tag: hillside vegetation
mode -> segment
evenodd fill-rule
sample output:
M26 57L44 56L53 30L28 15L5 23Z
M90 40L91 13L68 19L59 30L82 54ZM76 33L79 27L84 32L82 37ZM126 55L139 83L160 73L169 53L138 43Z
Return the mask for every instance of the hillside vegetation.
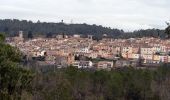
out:
M165 36L165 34L163 30L155 29L139 30L132 32L125 32L122 30L117 29L113 29L109 27L104 27L100 25L99 26L94 24L95 25L81 24L74 24L58 23L40 22L41 21L34 22L25 20L9 19L3 19L5 20L0 20L0 32L5 32L7 36L13 36L17 35L18 31L22 30L24 33L25 38L30 38L38 36L43 35L47 37L52 37L58 34L68 34L66 35L80 34L84 36L90 35L94 35L94 38L97 39L101 39L103 35L103 34L107 34L109 38L127 38L146 37L159 37L164 38Z

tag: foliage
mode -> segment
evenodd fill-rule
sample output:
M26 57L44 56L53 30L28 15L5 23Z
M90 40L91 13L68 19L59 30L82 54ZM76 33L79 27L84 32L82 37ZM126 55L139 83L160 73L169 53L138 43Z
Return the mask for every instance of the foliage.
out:
M32 39L33 37L32 31L28 31L28 33L27 38Z
M23 20L19 21L21 20L13 19L14 20L8 19L4 19L6 20L0 20L0 32L3 32L8 33L8 36L15 36L20 30L24 31L26 37L31 38L34 36L40 35L44 35L48 37L52 37L54 35L66 33L64 34L69 34L71 35L76 34L89 35L87 34L95 35L95 38L101 38L103 34L108 34L109 36L114 37L121 35L123 33L125 33L121 30L108 28L108 27L99 26L95 25L79 24L75 24L57 23L53 23L41 22L39 21L35 23L31 21Z
M77 69L77 68L71 66L71 67L64 69L58 69L53 72L52 71L44 73L39 73L33 83L36 89L34 92L33 98L45 100L99 100L168 100L165 98L169 98L170 94L169 91L170 89L168 85L168 80L170 76L170 68L165 66L159 68L155 70L149 70L145 69L145 70L140 69L126 68L119 70L106 71L102 70L98 71L88 70Z
M0 42L4 42L5 40L4 32L3 35L1 32L0 37Z
M21 65L19 65L19 63L21 60L21 54L18 49L15 48L8 45L3 42L5 40L3 35L0 35L0 37L3 37L0 42L0 99L3 100L20 100L22 96L23 91L27 91L29 90L29 86L31 81L33 77L33 73L29 70L21 67Z
M154 29L147 29L145 30L140 30L132 32L129 32L125 34L123 34L118 38L135 38L148 37L162 38L165 38L166 36L165 31L164 30Z
M24 36L28 38L32 38L34 37L43 35L49 38L53 37L58 34L62 35L65 34L67 35L80 34L84 36L90 35L94 35L94 39L101 39L103 36L103 34L107 34L109 38L128 38L145 37L157 37L164 38L166 35L163 30L155 29L140 30L132 32L125 32L122 30L116 29L112 29L108 27L104 27L100 25L99 26L95 25L79 24L73 24L59 23L55 23L39 22L41 21L35 22L25 20L21 20L13 19L14 20L8 19L4 19L6 20L0 20L0 32L5 32L7 36L15 36L20 30L24 31Z
M168 39L170 36L170 24L168 22L167 24L168 26L165 30L166 35L167 33Z

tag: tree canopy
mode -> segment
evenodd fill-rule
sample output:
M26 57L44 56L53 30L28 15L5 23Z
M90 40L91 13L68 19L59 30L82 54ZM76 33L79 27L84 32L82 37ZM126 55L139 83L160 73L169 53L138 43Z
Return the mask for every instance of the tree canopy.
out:
M19 63L21 60L21 54L18 49L15 48L10 46L10 45L4 43L5 38L1 33L0 35L0 69L0 99L3 100L21 100L21 96L23 92L23 91L27 91L28 88L32 79L33 79L33 75L32 71L29 70L22 67Z
M164 30L155 29L137 30L139 31L129 32L124 32L123 30L110 28L111 27L104 27L100 25L90 25L83 23L85 24L75 24L59 23L41 22L40 21L36 22L29 21L25 20L21 20L13 19L14 20L8 19L3 19L5 20L0 20L0 32L5 32L7 36L15 36L20 30L24 31L24 36L27 38L32 38L35 36L37 36L42 35L48 37L52 37L58 34L64 34L68 35L79 34L84 35L82 36L93 35L94 37L94 39L101 39L103 36L103 34L107 34L107 37L112 38L126 38L145 37L165 37Z
M165 30L166 35L167 33L168 38L170 38L170 24L168 23L166 24L168 25L167 28Z

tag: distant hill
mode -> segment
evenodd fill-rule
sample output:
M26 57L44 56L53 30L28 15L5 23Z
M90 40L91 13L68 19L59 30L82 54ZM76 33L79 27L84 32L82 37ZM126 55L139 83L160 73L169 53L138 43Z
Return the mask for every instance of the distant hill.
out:
M165 31L164 30L154 29L148 29L144 30L140 30L132 32L128 32L119 36L119 38L135 38L148 37L162 38L162 39L166 37Z
M32 21L22 20L12 19L14 20L8 19L4 19L6 20L0 20L0 31L3 32L7 33L11 36L14 35L20 30L24 31L24 33L33 33L33 35L38 35L38 34L42 35L51 34L53 35L65 33L66 34L72 35L73 34L77 34L88 35L86 34L95 35L96 37L100 37L104 34L106 34L111 37L115 37L119 36L124 33L122 30L108 28L108 27L99 26L95 25L79 24L71 24L59 23L55 23L39 22L33 23Z
M164 31L162 30L155 29L141 30L128 33L127 33L122 30L116 29L112 29L108 27L99 26L95 25L79 24L72 24L58 23L54 23L42 22L38 21L35 23L31 21L14 19L3 19L5 20L0 20L0 32L5 32L7 36L15 36L20 30L24 31L25 34L23 35L26 37L31 34L34 36L43 35L50 37L54 36L58 34L66 34L70 35L77 34L81 34L85 36L90 34L95 36L95 38L102 38L103 34L107 34L109 36L107 37L116 38L129 38L134 37L132 38L139 37L147 36L156 37L164 37Z

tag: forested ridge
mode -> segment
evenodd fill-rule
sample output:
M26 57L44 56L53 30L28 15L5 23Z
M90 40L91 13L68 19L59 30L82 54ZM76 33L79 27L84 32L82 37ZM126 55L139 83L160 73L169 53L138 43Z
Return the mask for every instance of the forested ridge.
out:
M0 32L4 32L8 35L6 36L13 36L17 35L18 31L22 30L23 32L24 30L24 36L29 38L33 36L35 37L36 36L43 35L48 37L52 37L58 34L63 34L63 33L68 35L79 34L86 36L89 35L94 35L95 38L97 38L101 39L104 33L108 35L108 37L117 38L127 38L146 37L159 37L164 38L165 36L164 30L154 29L139 30L132 32L125 32L122 30L117 29L113 29L109 27L104 27L100 25L99 26L94 24L95 25L81 24L67 24L62 22L58 23L42 22L39 21L35 22L25 20L11 19L3 19L5 20L0 20Z

